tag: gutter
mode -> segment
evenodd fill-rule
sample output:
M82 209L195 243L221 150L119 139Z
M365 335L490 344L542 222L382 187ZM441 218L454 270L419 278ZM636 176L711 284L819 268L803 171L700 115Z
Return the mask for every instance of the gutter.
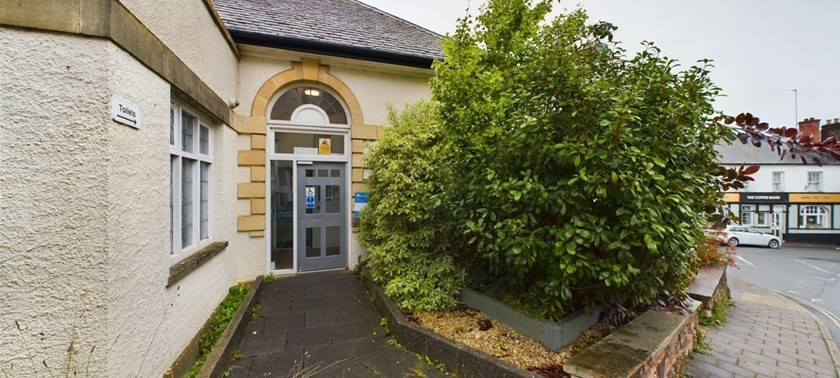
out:
M430 69L435 58L424 56L388 52L369 48L345 45L340 44L273 35L229 29L230 34L236 43L290 50L300 52L347 58L419 68Z

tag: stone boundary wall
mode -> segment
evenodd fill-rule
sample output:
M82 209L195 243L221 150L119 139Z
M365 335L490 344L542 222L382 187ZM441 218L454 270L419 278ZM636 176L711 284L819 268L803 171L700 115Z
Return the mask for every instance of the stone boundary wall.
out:
M667 377L672 375L676 367L692 353L697 327L697 303L689 315L681 315L652 310L648 311L567 362L563 369L574 378L630 377Z
M713 266L704 268L695 276L695 278L686 290L690 297L703 303L702 307L704 312L709 312L713 309L714 305L724 298L729 298L729 292L727 280L727 266Z

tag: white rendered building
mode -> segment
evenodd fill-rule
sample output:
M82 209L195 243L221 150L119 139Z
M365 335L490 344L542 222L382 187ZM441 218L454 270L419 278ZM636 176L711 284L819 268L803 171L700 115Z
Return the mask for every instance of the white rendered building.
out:
M436 34L353 0L62 0L0 1L0 235L0 376L45 376L67 372L93 376L162 376L191 346L195 336L233 284L270 273L287 274L311 270L353 268L363 256L354 238L353 210L365 203L365 148L376 139L390 104L396 107L430 97L431 63L442 55Z
M788 242L819 244L840 245L840 164L835 163L819 166L815 164L804 164L798 159L786 158L782 161L779 155L765 146L757 148L750 144L744 145L737 141L732 145L720 145L717 149L721 156L721 164L730 168L736 168L742 165L759 165L759 171L751 176L756 180L748 183L745 189L738 191L731 191L724 194L724 199L732 212L740 218L740 224L754 226L766 232L771 232L781 237Z

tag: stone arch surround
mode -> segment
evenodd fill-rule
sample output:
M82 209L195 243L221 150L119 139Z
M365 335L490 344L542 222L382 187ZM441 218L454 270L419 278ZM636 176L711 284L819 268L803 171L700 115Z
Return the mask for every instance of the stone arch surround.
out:
M237 221L238 232L247 232L252 237L265 237L266 195L265 189L266 175L267 112L269 103L278 92L291 85L302 84L318 84L325 87L340 97L346 106L350 116L351 158L351 170L352 192L365 191L367 186L363 183L364 157L364 147L366 142L376 140L379 132L379 126L365 124L360 103L350 88L342 81L329 73L329 66L321 65L319 60L304 59L300 62L292 62L292 67L276 74L266 81L257 92L251 106L250 116L239 118L237 132L241 135L251 135L250 149L238 151L238 166L250 168L250 180L238 184L237 195L239 200L250 201L249 214L239 214Z

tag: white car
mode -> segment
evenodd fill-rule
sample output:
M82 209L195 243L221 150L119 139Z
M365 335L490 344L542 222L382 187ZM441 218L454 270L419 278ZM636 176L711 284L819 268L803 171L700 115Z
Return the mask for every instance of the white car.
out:
M782 243L780 238L772 234L764 233L753 227L733 225L727 227L718 234L718 238L723 242L729 244L730 246L747 245L751 245L766 246L774 249L779 247Z

